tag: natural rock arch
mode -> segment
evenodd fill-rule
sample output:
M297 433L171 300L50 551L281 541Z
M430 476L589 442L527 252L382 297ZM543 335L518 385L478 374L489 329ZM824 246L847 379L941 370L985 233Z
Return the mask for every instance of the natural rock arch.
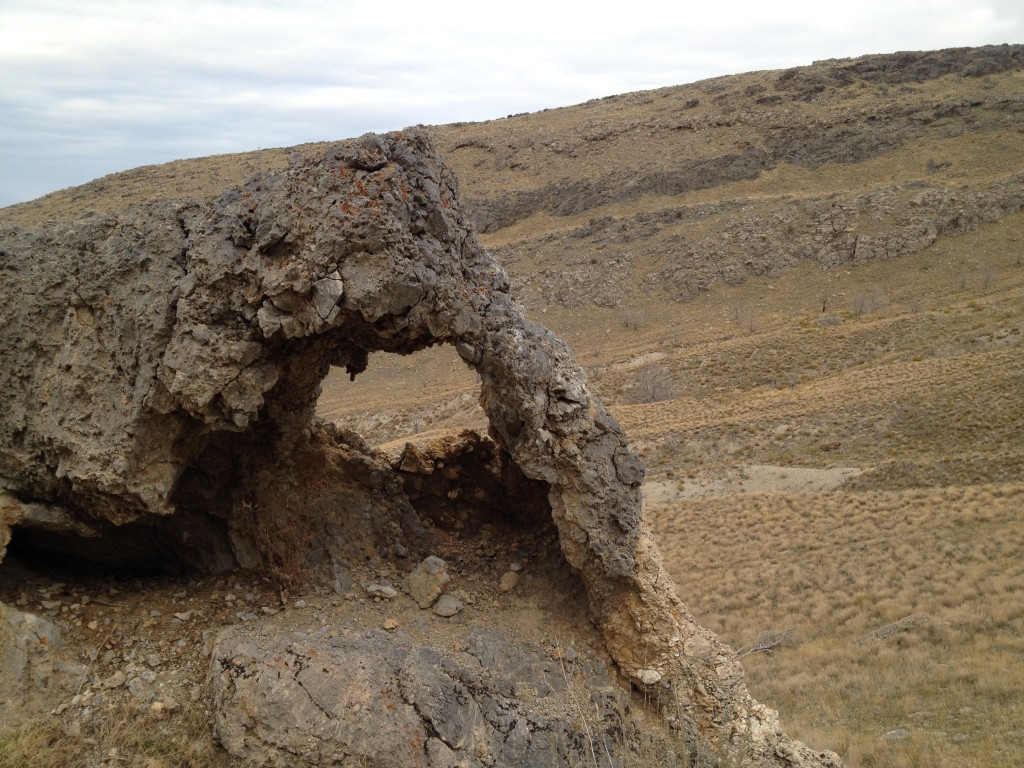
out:
M258 515L325 527L343 557L350 521L400 520L411 537L417 524L393 470L355 437L316 423L314 411L320 383L332 364L360 374L373 350L407 353L438 343L452 344L481 377L481 399L493 438L527 477L547 484L551 513L565 558L581 577L607 650L633 685L650 690L708 740L729 746L761 764L837 765L834 755L814 752L781 734L775 714L749 698L735 654L695 622L677 597L642 515L643 464L631 453L616 421L590 392L566 345L526 317L510 295L508 277L480 247L458 206L456 181L418 130L345 142L284 172L264 174L212 201L163 203L28 232L8 228L0 234L0 267L4 275L1 392L8 406L0 417L0 483L4 488L0 535L13 526L65 537L69 550L131 530L138 544L215 567L253 559L242 509L259 499Z

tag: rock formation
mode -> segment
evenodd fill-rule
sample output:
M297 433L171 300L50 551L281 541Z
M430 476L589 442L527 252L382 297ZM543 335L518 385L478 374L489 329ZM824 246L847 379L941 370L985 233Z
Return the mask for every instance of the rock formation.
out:
M314 420L319 383L333 365L357 377L375 351L410 353L434 344L450 344L481 377L481 399L495 443L526 478L543 485L564 556L586 587L592 615L622 676L700 737L761 765L836 765L836 756L812 751L781 733L775 714L749 698L734 653L696 623L675 594L641 512L642 463L631 453L616 421L590 392L566 345L526 317L510 296L507 276L481 248L458 206L456 181L418 130L339 143L321 157L257 177L213 200L162 203L29 232L6 228L0 235L3 284L0 392L6 405L0 417L0 485L4 491L0 532L72 556L139 559L213 570L267 558L267 539L287 531L308 532L312 549L341 560L367 546L362 531L388 530L414 545L425 534L396 471L354 436Z
M370 629L344 637L253 639L251 633L230 629L220 635L211 661L217 735L230 751L253 764L266 765L287 754L289 765L316 766L343 763L384 767L395 765L480 768L485 765L527 766L584 764L592 758L589 746L576 740L575 711L566 718L558 701L575 696L586 701L588 711L620 714L621 691L602 666L591 663L575 670L577 692L567 688L575 683L562 675L557 662L537 650L510 644L497 633L475 632L456 661L434 647L417 643L407 634ZM621 737L608 740L601 752L621 760L637 751ZM664 745L649 741L645 748L674 756ZM621 735L628 730L621 718L615 723ZM527 700L542 701L542 706L531 705Z
M45 618L0 604L0 712L15 711L22 715L51 709L70 694L75 693L88 676L88 669L64 657L62 653L60 631L54 623ZM0 726L7 725L0 716Z

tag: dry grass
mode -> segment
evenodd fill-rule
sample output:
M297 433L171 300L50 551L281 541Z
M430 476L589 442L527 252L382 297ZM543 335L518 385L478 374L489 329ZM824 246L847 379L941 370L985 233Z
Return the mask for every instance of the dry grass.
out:
M793 736L839 749L854 766L910 766L1015 765L1024 760L1020 690L1024 689L1024 538L1018 514L1024 503L1024 484L991 486L934 488L897 492L838 492L809 496L766 494L722 498L655 507L651 515L680 592L699 620L736 647L747 645L752 634L766 626L799 625L800 648L744 656L752 695L778 708ZM874 643L854 644L864 633L915 612L927 613L931 622ZM886 732L902 727L910 731L911 739L896 744L880 740Z
M84 735L78 726L54 716L40 716L17 728L0 733L0 768L170 768L226 768L239 765L213 741L209 731L209 715L197 704L172 716L155 714L144 708L123 708L95 714L106 719L99 725L89 724Z

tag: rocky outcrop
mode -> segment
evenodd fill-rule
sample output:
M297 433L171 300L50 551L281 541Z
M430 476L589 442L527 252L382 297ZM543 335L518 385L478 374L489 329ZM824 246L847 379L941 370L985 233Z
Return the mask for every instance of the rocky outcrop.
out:
M495 232L539 213L567 217L655 196L673 196L759 177L763 173L789 164L815 170L829 163L852 164L884 155L926 137L938 139L997 132L1018 125L1023 104L1018 94L993 94L982 80L1024 69L1024 46L1017 44L900 53L825 61L772 73L772 77L714 78L687 87L612 96L576 107L571 120L561 119L557 128L538 119L529 131L497 123L446 126L444 150L466 171L476 172L476 162L492 166L503 183L482 184L468 191L465 203L480 233ZM960 78L961 85L938 96L934 88L922 87L941 78ZM560 169L554 175L529 170L550 166ZM878 101L861 101L867 92L879 94ZM578 167L566 167L563 158L578 160Z
M863 194L834 193L827 196L766 202L752 199L673 207L623 218L600 217L566 234L551 233L493 249L499 260L516 258L535 265L552 262L544 256L564 247L566 237L582 254L535 271L519 271L513 290L528 306L616 306L627 297L628 281L608 279L608 275L633 269L636 251L651 256L671 249L671 255L653 263L658 266L642 276L644 290L667 289L679 301L690 299L720 282L737 285L754 276L780 274L803 263L814 263L826 270L882 259L894 259L915 254L942 238L959 236L1018 212L1024 204L1024 173L1009 173L1004 177L973 186L938 181L886 186ZM713 233L697 239L690 233L692 226L705 226L714 221ZM604 255L595 269L593 254L609 249L615 255Z
M635 762L642 750L681 764L683 753L668 729L645 728L646 738L637 735L644 712L632 712L629 701L600 662L555 660L541 648L511 644L496 632L471 631L452 653L417 642L407 634L372 629L339 635L326 629L312 636L263 633L252 628L224 630L215 642L210 671L217 735L232 753L255 765L421 766L429 768L587 764L595 753L620 765Z
M7 720L20 718L51 709L79 688L88 678L88 669L63 656L59 629L48 619L18 610L0 603L0 728L12 724Z
M410 353L433 344L451 344L481 378L480 399L496 444L526 479L542 484L564 556L582 580L606 649L628 681L703 739L766 765L834 765L834 755L813 752L782 735L775 714L749 698L735 654L695 621L676 596L640 510L644 466L630 451L618 423L592 394L566 345L526 317L510 296L507 276L481 248L458 206L456 182L419 131L342 142L314 160L261 176L208 202L163 203L28 232L8 228L0 234L3 285L0 390L6 406L0 417L0 474L17 536L33 536L33 544L80 553L112 558L121 553L212 569L294 556L297 546L273 546L286 532L335 559L363 554L375 530L413 542L425 535L397 472L355 436L317 423L313 415L320 381L334 365L357 377L375 351ZM44 525L35 525L37 506L53 511Z

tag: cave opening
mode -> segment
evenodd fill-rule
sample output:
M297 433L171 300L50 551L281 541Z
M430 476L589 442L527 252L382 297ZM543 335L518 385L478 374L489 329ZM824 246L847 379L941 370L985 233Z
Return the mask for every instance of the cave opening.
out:
M13 529L4 559L0 566L0 574L22 570L57 581L94 577L129 578L143 578L178 575L183 572L180 561L162 544L160 537L149 531L134 530L128 536L116 530L96 537L79 536L71 533L44 531L19 526Z
M526 536L554 545L557 539L545 482L528 478L488 433L488 419L480 405L481 380L450 345L436 345L407 355L380 351L370 354L368 367L352 380L343 367L327 367L319 355L298 379L282 382L270 392L259 419L241 429L206 432L191 445L172 497L175 513L167 518L148 517L120 525L100 524L87 537L40 527L14 526L7 559L38 573L52 572L55 578L132 575L139 578L173 574L226 572L236 567L262 571L303 549L316 550L313 562L337 561L406 550L427 552L435 533L468 542L484 530L503 536ZM311 424L306 437L293 444L299 414L313 414L312 402L297 402L318 392L314 410L321 424Z

